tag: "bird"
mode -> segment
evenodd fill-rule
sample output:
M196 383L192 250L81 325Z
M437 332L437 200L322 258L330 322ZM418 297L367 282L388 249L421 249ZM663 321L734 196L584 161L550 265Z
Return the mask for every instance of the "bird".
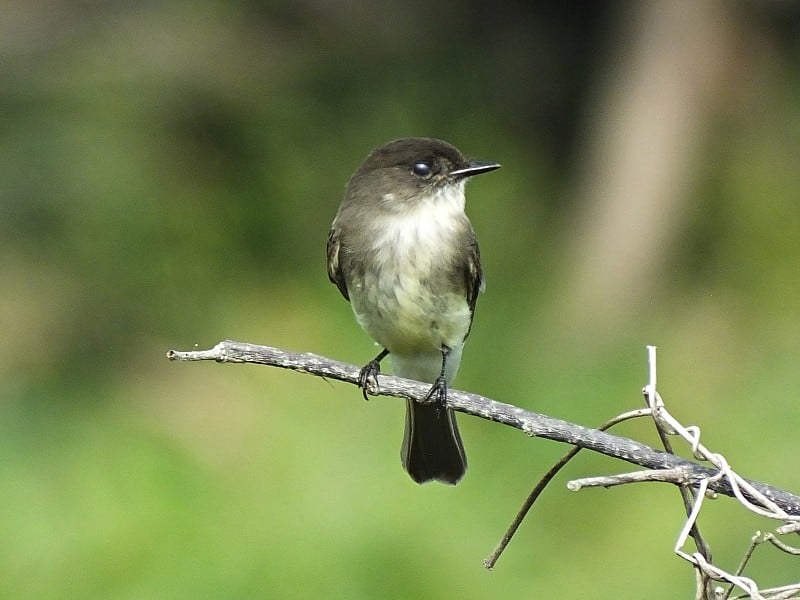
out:
M446 406L448 389L459 369L464 343L470 333L478 295L486 288L477 238L465 211L465 184L471 177L500 168L497 162L467 159L456 147L438 138L414 137L394 140L373 149L351 176L327 238L327 274L349 302L358 324L383 350L360 370L359 384L366 399L369 382L376 384L381 361L390 355L394 375L432 384L424 402L407 400L405 430L401 451L401 463L415 483L434 481L454 485L464 477L468 462L453 410Z

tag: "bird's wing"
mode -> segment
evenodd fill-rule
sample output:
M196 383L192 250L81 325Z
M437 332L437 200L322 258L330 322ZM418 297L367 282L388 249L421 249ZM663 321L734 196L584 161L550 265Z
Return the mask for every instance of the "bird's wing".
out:
M485 290L485 281L480 261L480 253L477 240L473 234L470 243L470 250L467 263L466 276L467 294L467 298L471 313L474 313L479 293Z
M349 301L349 295L344 277L340 269L339 258L340 245L339 242L339 231L335 226L329 231L327 245L327 270L330 281L336 285L343 296Z

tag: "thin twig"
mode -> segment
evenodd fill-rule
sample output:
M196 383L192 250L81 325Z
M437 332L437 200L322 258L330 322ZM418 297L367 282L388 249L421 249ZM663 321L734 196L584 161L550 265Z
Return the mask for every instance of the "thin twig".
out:
M691 473L681 467L673 469L646 470L607 476L586 477L568 481L567 488L571 491L579 491L584 488L595 487L601 487L606 488L634 483L649 482L664 482L679 486L690 485L694 483L691 478Z
M665 410L660 397L657 393L657 379L656 346L650 345L646 347L648 352L648 369L649 379L648 384L645 388L645 399L651 411L658 436L665 451L674 455L673 448L668 436L676 433L661 416ZM695 542L696 547L708 563L712 562L712 555L710 547L703 537L696 522L692 522L689 534ZM679 490L687 517L691 514L692 508L696 501L696 492L685 485L679 485ZM706 580L699 568L696 573L702 582L702 594L710 598L712 593L710 581ZM701 589L696 592L701 595Z
M545 474L539 481L527 497L514 519L506 531L495 549L483 562L485 568L492 570L512 539L521 524L538 498L559 471L573 458L580 452L581 447L574 447L558 460ZM602 425L598 430L604 431L623 421L648 415L650 409L640 409L619 415Z

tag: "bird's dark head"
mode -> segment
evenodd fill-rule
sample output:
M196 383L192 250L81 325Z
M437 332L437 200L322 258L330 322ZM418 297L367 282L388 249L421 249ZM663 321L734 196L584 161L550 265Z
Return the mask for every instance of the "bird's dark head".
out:
M349 180L346 196L357 202L379 203L396 208L404 204L417 204L427 198L437 196L448 188L463 195L463 185L469 177L494 170L501 166L497 163L488 161L468 160L456 147L442 140L418 137L394 140L373 150Z

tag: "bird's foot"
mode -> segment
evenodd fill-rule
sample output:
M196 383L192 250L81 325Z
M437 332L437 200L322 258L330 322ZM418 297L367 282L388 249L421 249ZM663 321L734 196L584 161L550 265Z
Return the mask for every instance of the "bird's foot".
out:
M423 402L427 404L434 404L438 406L442 409L446 408L447 394L447 382L444 376L439 376L433 384Z
M362 390L362 394L365 400L369 400L368 394L375 395L379 394L379 386L377 376L380 372L380 364L377 359L373 359L362 368L359 373L358 384Z

